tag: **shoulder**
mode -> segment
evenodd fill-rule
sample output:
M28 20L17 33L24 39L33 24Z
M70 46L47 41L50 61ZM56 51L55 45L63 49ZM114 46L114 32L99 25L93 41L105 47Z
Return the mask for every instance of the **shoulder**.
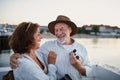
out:
M49 40L51 41L47 41L43 44L40 46L43 47L51 46L55 44L56 44L57 41L55 40Z
M18 58L19 63L20 62L19 66L23 67L25 66L28 67L26 66L31 66L32 64L32 63L29 59L22 57L24 58Z
M44 73L41 68L36 66L32 61L26 58L20 58L18 59L20 62L19 66L15 69L14 70L14 74L15 78L19 78L21 80L21 79L28 80L40 80L40 77L39 76L43 74L44 74Z
M42 45L51 44L52 44L56 42L56 40L51 40L46 42Z
M22 72L26 73L27 71L32 70L30 69L34 66L31 61L23 57L24 58L18 58L18 60L20 63L16 69L14 69L14 73L19 74L23 75L22 74Z
M34 69L36 72L36 68L37 70L41 69L35 66L37 65L31 60L26 58L19 58L18 60L20 63L16 69L16 71L20 72L20 73L24 71L25 72L31 72L32 70L32 73Z

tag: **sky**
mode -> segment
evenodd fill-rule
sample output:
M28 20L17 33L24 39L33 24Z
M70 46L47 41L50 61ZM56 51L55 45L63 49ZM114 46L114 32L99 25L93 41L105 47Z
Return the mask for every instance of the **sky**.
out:
M4 23L13 24L18 24L24 21L29 22L29 21L31 22L38 23L43 26L47 26L49 22L56 20L57 16L59 15L63 15L68 16L71 20L72 21L76 23L76 25L80 27L80 26L94 24L101 24L105 25L116 26L120 27L120 0L0 0L0 24L6 24Z

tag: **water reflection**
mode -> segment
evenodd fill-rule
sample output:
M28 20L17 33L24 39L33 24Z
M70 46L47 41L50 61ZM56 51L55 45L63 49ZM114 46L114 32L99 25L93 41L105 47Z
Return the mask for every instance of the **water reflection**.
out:
M92 41L94 45L98 43L98 38L93 38Z
M112 39L108 38L110 39L104 38L90 38L92 39L88 38L90 39L81 38L83 39L79 38L75 38L76 41L81 44L85 46L87 50L88 54L88 56L90 60L91 63L95 63L97 64L99 63L106 64L117 67L118 68L120 68L120 62L119 64L120 58L120 39L114 39L110 38ZM12 53L8 53L10 52L6 53L1 53L0 56L0 67L3 66L9 66L9 62L10 56ZM54 40L52 39L42 39L42 43L40 44L42 44L47 41L50 40Z
M12 51L10 50L2 50L0 54L0 67L2 67L9 66L10 60L10 56L12 53Z

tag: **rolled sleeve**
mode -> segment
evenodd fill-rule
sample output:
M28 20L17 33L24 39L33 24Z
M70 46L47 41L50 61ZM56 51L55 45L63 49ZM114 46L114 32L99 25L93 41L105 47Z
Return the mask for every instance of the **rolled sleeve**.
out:
M86 76L89 77L93 77L94 76L94 72L92 68L93 67L85 66L86 70Z
M51 64L49 64L48 67L48 74L50 77L51 75L50 80L55 80L53 79L57 78L56 73L57 69L55 65Z

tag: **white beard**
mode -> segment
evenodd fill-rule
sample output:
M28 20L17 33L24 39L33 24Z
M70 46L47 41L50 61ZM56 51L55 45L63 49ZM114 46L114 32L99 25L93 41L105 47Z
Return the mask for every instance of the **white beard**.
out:
M65 36L64 38L61 42L58 38L57 40L60 44L64 44L67 40L67 38Z

